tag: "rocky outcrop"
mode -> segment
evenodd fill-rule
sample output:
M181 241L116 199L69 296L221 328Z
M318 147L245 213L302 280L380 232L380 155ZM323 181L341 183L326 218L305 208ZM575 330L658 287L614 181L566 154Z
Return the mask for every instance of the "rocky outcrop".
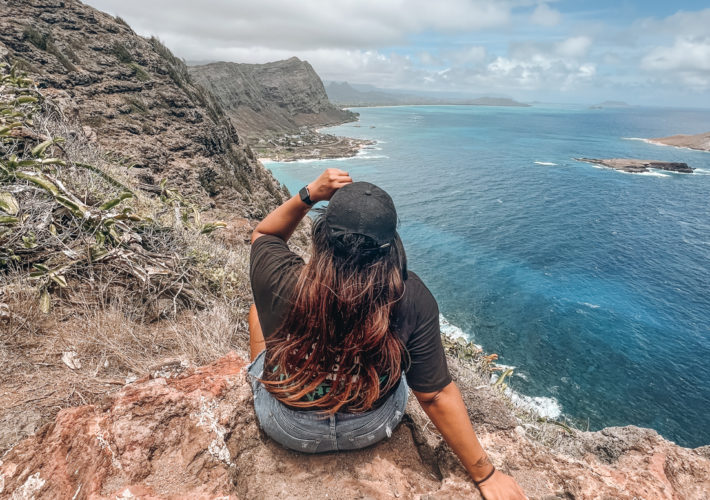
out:
M146 191L159 193L161 179L167 179L169 187L196 198L204 208L223 208L240 216L259 217L281 200L282 192L274 179L259 163L213 97L201 87L193 83L185 65L156 39L146 39L137 35L123 21L73 0L37 0L17 2L2 0L0 4L0 57L27 71L66 119L80 123L87 137L97 142L112 155L112 159L139 180Z
M659 138L649 139L648 142L661 145L667 145L676 147L692 149L704 151L710 151L710 132L693 135L676 135Z
M609 159L575 158L576 161L584 162L599 165L629 173L646 173L653 169L661 170L679 173L693 173L694 169L685 163L679 162L667 162L632 159L621 159L617 158Z
M298 132L301 127L310 128L338 124L355 120L356 114L336 107L329 101L321 80L308 62L293 57L287 60L261 64L242 64L227 62L218 62L189 68L190 74L194 79L212 92L240 131L250 137L259 138L264 136Z
M407 416L389 440L364 450L315 456L303 455L283 449L260 432L252 409L251 392L245 376L245 362L234 352L203 368L186 369L177 364L155 368L152 373L107 397L103 404L61 410L55 421L11 449L0 462L0 498L142 498L228 498L232 499L319 498L341 499L364 498L447 499L481 498L455 459L416 404L410 400ZM660 438L654 431L631 427L611 428L595 433L574 432L557 438L554 445L532 439L494 389L469 387L471 372L454 361L453 369L481 438L496 465L514 476L530 498L703 499L710 489L710 460L700 452L682 448Z

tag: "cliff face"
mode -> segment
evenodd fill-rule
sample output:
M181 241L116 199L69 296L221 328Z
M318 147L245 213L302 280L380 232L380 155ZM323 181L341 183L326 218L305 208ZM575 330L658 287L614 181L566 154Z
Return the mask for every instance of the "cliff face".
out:
M213 97L198 85L193 83L185 65L156 39L145 39L137 35L122 21L74 0L36 0L19 2L0 0L0 58L14 62L38 82L43 94L56 103L58 111L71 121L79 122L90 139L96 141L139 179L146 191L160 192L159 181L167 178L168 186L197 198L203 207L223 209L246 217L260 217L281 200L282 190L268 172L261 166Z
M261 64L243 64L220 62L189 68L190 74L194 79L212 92L240 131L250 137L297 132L300 127L312 127L332 125L354 120L356 115L349 111L342 110L331 104L320 79L309 63L294 57L287 60Z
M314 456L299 454L281 448L258 430L243 359L232 352L209 366L187 370L179 365L158 366L148 375L107 398L104 403L62 410L55 421L15 446L0 460L0 495L4 498L193 498L216 499L313 498L350 499L354 498L447 499L482 498L416 403L411 400L404 420L389 439L365 450ZM453 361L454 373L482 441L497 466L515 477L530 499L704 499L710 489L710 459L698 452L678 447L660 438L656 432L632 427L606 429L600 432L567 434L552 445L529 439L526 430L491 388L472 388L470 371Z

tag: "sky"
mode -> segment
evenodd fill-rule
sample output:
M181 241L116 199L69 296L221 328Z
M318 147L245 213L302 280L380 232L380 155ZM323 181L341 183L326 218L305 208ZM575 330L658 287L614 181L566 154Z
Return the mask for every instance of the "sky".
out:
M450 93L469 96L505 96L528 102L595 103L607 100L622 100L631 104L710 108L710 0L697 1L615 0L542 1L538 0L205 0L87 0L87 4L125 19L139 35L159 37L177 56L189 61L222 61L260 63L295 57L309 61L323 80L376 85L381 88Z

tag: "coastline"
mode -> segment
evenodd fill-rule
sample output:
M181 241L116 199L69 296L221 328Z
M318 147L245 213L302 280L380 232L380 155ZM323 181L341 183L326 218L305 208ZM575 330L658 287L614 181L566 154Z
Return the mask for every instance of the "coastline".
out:
M353 138L324 133L317 129L309 129L296 134L287 134L277 137L263 140L251 145L252 149L256 154L259 161L286 162L309 160L313 161L343 159L355 157L366 147L374 145L377 141Z
M710 132L693 135L684 135L682 134L658 138L644 138L628 137L623 139L630 140L636 140L658 146L666 146L695 151L710 152Z

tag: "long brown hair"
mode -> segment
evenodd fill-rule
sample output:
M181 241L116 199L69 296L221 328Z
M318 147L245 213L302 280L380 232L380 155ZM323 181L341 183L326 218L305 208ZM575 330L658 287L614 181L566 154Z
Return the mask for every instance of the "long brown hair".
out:
M323 214L314 221L312 232L313 246L312 257L302 270L297 281L292 308L281 326L268 341L263 383L276 398L290 406L322 410L330 415L345 407L350 412L368 411L380 397L395 386L400 379L405 349L393 329L397 305L404 292L406 273L406 258L399 236L389 245L379 246L369 237L350 233L330 239ZM325 382L330 388L317 399L304 398Z

